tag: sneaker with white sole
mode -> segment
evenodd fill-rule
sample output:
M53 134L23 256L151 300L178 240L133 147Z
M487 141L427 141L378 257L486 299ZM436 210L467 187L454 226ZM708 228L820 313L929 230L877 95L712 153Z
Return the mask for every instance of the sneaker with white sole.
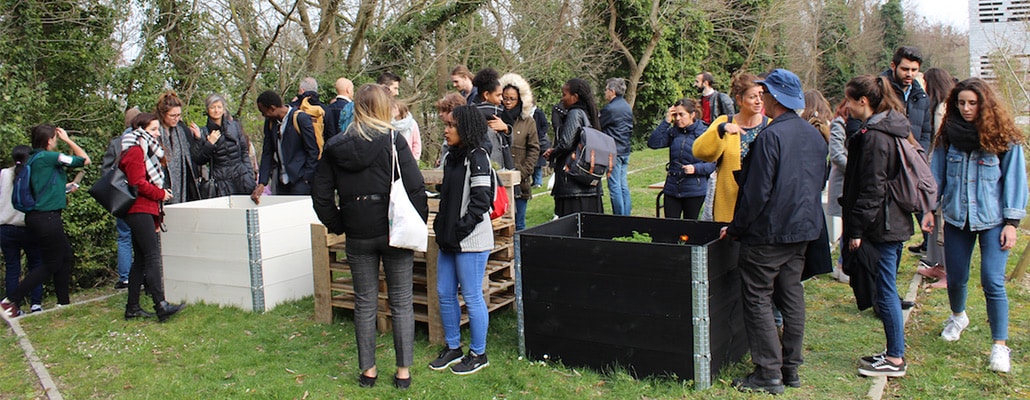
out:
M886 358L887 349L882 352L869 356L865 356L860 358L860 365L870 365L882 359Z
M20 308L17 304L10 301L6 298L5 298L0 301L0 309L2 309L2 315L9 318L15 318L24 315Z
M993 344L992 347L990 359L990 369L997 372L1002 372L1006 373L1010 372L1011 367L1010 360L1010 354L1011 350L1007 346L999 344Z
M464 356L459 363L451 367L452 373L459 375L465 375L474 373L487 366L489 366L489 362L486 354L477 354L471 350Z
M41 304L32 304L30 308L30 313L35 313L44 311L43 310L43 308Z
M957 316L953 315L948 317L944 324L945 326L940 336L946 341L955 341L959 340L961 333L969 324L969 320L965 313L963 313Z
M885 357L867 365L862 365L858 368L858 372L860 375L872 377L880 376L891 377L900 377L905 376L907 368L906 362L904 360L899 364L895 364Z
M437 358L429 364L429 368L433 370L441 370L445 369L453 364L460 362L464 354L460 345L457 349L452 349L445 347L441 351Z

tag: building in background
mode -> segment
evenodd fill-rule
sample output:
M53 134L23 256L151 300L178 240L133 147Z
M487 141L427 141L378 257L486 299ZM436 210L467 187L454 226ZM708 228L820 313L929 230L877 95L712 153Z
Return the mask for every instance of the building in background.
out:
M1026 92L1030 82L1030 0L969 0L969 19L970 76L978 77L1007 87L1020 88L1014 96L1008 96L1018 114L1026 113L1030 95Z

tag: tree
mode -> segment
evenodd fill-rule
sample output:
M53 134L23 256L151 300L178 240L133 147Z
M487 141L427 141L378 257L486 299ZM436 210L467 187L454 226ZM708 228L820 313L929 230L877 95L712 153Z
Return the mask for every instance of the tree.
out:
M883 55L881 59L881 68L888 66L892 60L893 54L898 47L901 46L905 39L904 13L901 4L901 0L887 0L880 8L880 15L883 26L882 46Z

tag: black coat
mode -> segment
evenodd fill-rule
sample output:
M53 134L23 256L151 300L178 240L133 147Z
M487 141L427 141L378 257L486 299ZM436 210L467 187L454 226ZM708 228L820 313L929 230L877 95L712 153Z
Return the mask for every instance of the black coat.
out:
M554 163L555 184L552 190L552 196L556 198L586 197L601 196L602 192L601 185L593 186L582 184L573 179L570 179L563 169L567 159L572 153L577 144L581 128L585 126L591 126L587 112L580 108L565 109L557 105L552 112L552 124L556 132L554 148L551 158Z
M209 132L207 126L201 127L201 139L194 142L193 160L199 166L208 165L210 177L214 180L217 191L217 196L234 195L249 195L254 189L256 182L249 154L249 145L243 134L240 124L236 121L225 119L223 123L221 135L213 145L208 139Z
M744 159L742 168L739 172L739 191L733 218L726 232L744 243L753 244L782 244L808 242L817 239L825 224L821 202L821 194L826 174L827 143L815 128L792 111L788 111L773 119L751 145L749 155Z
M335 136L326 144L312 183L311 193L312 203L317 216L329 231L337 234L344 233L353 238L373 238L389 234L388 210L391 179L392 159L389 134L378 135L370 142L351 132L346 133ZM395 134L394 147L397 153L401 176L409 199L425 221L428 216L428 208L423 177L403 136Z
M887 184L900 170L900 162L895 137L904 138L908 136L909 122L900 112L891 111L874 115L869 119L864 127L850 139L848 147L848 160L845 172L843 192L841 199L844 238L870 240L877 243L908 240L913 233L912 214L904 211L887 197Z
M282 121L266 118L264 125L264 139L259 170L259 183L267 185L273 172L277 171L283 163L292 183L312 180L318 160L318 151L311 116L292 107ZM285 154L277 155L280 127L281 123L286 125L282 138L282 149ZM297 126L293 123L294 114L299 112L297 116ZM300 133L296 128L300 127Z

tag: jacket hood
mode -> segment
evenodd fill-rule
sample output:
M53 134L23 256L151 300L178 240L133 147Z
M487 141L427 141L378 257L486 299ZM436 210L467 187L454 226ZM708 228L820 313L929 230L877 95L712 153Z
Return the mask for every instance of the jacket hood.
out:
M321 105L318 93L314 91L306 91L297 97L297 104L300 104L304 98L308 98L310 104L317 105Z
M526 119L532 118L533 111L535 104L533 95L528 83L524 78L517 74L509 73L502 76L499 80L500 86L503 88L510 85L518 89L520 97L522 103L521 118Z
M892 110L875 114L865 123L865 128L875 130L894 136L902 138L907 138L911 133L911 125L907 117L897 111Z
M351 131L355 125L351 125L345 134L336 135L332 137L325 147L326 151L332 154L333 165L348 171L359 171L367 168L381 157L389 157L390 134L386 133L376 136L370 141L365 140L355 133Z

